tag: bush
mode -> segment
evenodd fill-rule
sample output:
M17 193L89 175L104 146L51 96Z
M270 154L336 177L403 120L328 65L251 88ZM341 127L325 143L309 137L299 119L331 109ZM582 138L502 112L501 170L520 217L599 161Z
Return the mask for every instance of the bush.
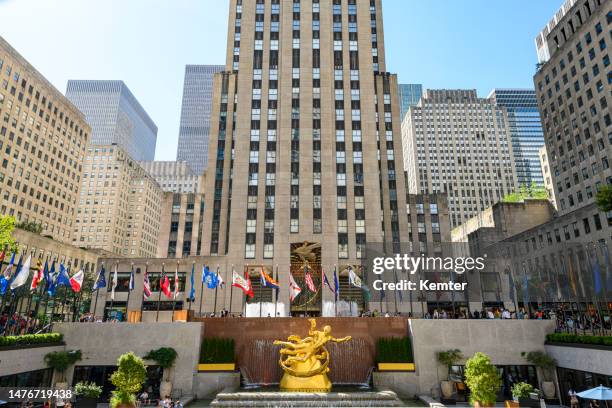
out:
M60 381L64 381L64 373L67 368L78 361L82 359L82 354L80 350L75 350L71 351L59 351L47 353L44 357L45 364L49 367L57 371L60 375Z
M142 359L131 352L119 356L118 361L118 368L110 377L111 383L116 387L112 394L110 405L113 408L124 404L131 405L135 405L136 399L136 393L140 391L146 379L146 367Z
M29 334L14 336L8 336L0 337L0 347L13 346L25 346L39 344L52 344L61 343L63 339L62 334L58 333L43 333L39 334Z
M515 398L527 398L531 395L529 394L535 391L535 389L531 384L523 382L519 382L519 383L514 384L511 389L512 396Z
M234 351L235 344L233 339L219 338L205 338L202 342L199 362L203 364L222 363L231 363L235 362Z
M378 354L377 361L380 363L410 363L414 362L410 339L407 337L391 337L387 338L380 338L378 341Z
M177 357L177 353L175 349L170 347L163 347L158 349L149 351L143 358L149 360L154 360L162 369L167 369L172 367Z
M97 385L91 381L91 383L85 382L80 382L75 385L74 391L76 395L84 398L97 398L101 395L102 391L102 387Z
M546 336L547 342L552 343L565 343L586 344L612 346L612 336L602 336L580 335L573 334L567 333L551 333Z
M485 353L477 352L474 356L467 360L465 367L466 384L470 390L470 402L474 403L477 401L482 405L492 404L496 402L496 397L501 385L501 378L497 371L497 369L491 362L489 357Z

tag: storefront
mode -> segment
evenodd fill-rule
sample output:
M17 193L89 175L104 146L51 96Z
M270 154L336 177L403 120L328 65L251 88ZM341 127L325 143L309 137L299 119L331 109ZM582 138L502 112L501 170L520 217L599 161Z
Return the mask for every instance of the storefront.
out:
M570 389L579 392L583 391L602 385L606 387L612 387L612 375L606 375L559 367L557 369L560 391L563 404L570 407L570 403L568 393ZM580 402L584 405L584 400Z
M110 381L110 376L118 368L115 366L75 366L72 387L81 382L93 382L102 387L102 393L100 397L101 400L108 400L114 387ZM159 385L161 381L163 370L158 366L147 366L147 379L142 389L147 391L151 397L157 397L159 394Z

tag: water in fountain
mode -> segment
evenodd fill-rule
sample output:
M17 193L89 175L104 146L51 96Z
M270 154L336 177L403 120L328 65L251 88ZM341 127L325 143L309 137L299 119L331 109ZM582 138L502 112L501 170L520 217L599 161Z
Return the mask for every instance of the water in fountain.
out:
M322 316L327 317L340 317L359 316L359 311L358 306L356 302L340 301L336 302L324 301L323 304Z
M332 383L338 385L348 385L369 386L372 369L374 365L374 354L363 339L352 339L351 341L339 344L331 342L326 345L331 358L329 377ZM245 345L245 352L239 363L241 370L243 386L247 387L273 385L279 384L283 373L278 363L280 346L274 345L272 340L254 340Z
M278 302L275 307L275 303L267 302L263 302L260 308L260 302L256 303L247 303L246 308L246 317L274 317L278 314L279 317L287 317L285 306L285 304L281 302Z

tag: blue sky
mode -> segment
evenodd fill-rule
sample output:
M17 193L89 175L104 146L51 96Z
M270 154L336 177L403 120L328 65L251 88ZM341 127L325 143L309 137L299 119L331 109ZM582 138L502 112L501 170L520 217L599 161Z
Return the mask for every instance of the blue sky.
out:
M156 159L173 160L176 156L184 66L188 64L224 64L227 27L228 0L0 0L0 34L10 43L63 93L68 79L123 79L159 127ZM533 39L561 5L562 0L383 0L387 69L399 75L400 82L416 82L430 88L475 88L484 97L494 87L533 87L532 78L535 71L536 55Z

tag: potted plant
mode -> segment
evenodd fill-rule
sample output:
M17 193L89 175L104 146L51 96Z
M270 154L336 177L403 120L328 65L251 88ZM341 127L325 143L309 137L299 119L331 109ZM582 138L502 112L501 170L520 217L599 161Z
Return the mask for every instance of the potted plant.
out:
M532 352L522 352L521 354L525 359L527 361L538 368L542 373L541 389L546 399L554 399L556 394L555 385L550 374L557 365L557 363L555 359L549 356L545 352L539 351L534 351Z
M408 337L391 337L389 338L380 338L378 341L378 352L377 359L379 371L414 371L415 367L413 357L410 340Z
M79 407L91 408L95 408L97 405L97 401L102 392L102 387L99 386L92 382L91 383L85 382L80 382L75 385L74 392L78 399L78 403Z
M501 378L497 371L497 369L491 362L490 358L485 353L477 352L474 356L467 360L465 367L466 384L470 391L470 402L476 407L492 407L496 401L497 393L501 385Z
M169 396L172 390L172 384L170 380L170 370L174 363L177 357L177 353L175 349L170 347L164 347L151 351L143 358L145 359L154 361L163 369L162 380L160 384L160 396L162 397Z
M82 355L80 350L73 350L71 351L59 351L47 353L44 357L44 361L46 365L54 370L57 375L56 377L55 386L60 389L64 389L68 387L65 377L65 372L68 367L81 359Z
M447 379L440 382L442 396L449 401L452 397L454 390L454 383L449 379L450 371L451 367L455 365L463 359L463 355L459 349L452 349L450 350L444 351L437 353L438 362L444 365L447 369L446 373Z
M202 342L198 371L235 371L235 361L234 350L235 344L233 339L215 338L205 338Z
M513 385L511 389L512 395L514 401L518 402L520 407L532 407L530 406L539 407L539 400L535 400L531 399L531 395L535 393L537 394L538 390L534 388L530 383L520 382Z
M119 356L117 362L118 368L110 377L111 382L115 387L111 397L110 404L111 408L134 408L136 405L136 394L141 390L142 386L146 379L146 367L142 359L131 352Z

